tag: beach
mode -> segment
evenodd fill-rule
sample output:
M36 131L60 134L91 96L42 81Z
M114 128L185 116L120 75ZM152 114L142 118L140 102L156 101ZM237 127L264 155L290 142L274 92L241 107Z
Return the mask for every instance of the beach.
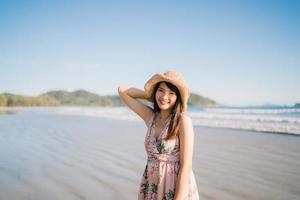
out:
M22 200L27 199L55 199L59 200L94 199L116 200L121 199L128 200L137 199L140 180L146 164L146 154L143 144L147 126L141 121L130 117L123 117L114 110L105 110L115 117L107 118L98 115L74 114L51 108L45 109L21 109L13 113L0 115L0 199ZM247 199L269 200L278 199L300 199L300 135L266 133L257 131L207 127L194 125L195 137L193 167L199 191L200 199L226 199L230 200Z

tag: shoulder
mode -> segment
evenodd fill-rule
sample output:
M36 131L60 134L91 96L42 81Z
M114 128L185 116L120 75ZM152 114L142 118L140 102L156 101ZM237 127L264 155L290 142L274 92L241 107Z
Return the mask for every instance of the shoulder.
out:
M183 134L190 133L193 129L192 121L190 117L191 116L189 116L185 113L181 113L181 115L179 121L179 132Z
M180 116L179 125L182 126L192 125L192 121L190 117L190 116L187 115L187 113L181 113Z
M193 141L194 133L192 122L191 118L186 113L182 113L179 122L179 140L183 142L184 141Z

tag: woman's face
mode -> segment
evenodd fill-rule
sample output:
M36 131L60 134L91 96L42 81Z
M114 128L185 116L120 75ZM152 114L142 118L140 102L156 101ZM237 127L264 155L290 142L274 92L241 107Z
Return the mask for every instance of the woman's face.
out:
M176 102L177 97L175 92L169 89L165 83L166 82L161 82L156 92L155 97L156 101L158 105L161 110L170 110L172 109Z

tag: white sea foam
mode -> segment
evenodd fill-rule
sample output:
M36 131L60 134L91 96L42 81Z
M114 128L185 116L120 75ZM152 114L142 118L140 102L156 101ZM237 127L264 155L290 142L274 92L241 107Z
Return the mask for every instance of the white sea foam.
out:
M286 108L282 107L284 108L278 108L274 109L268 108L204 108L203 110L208 112L221 113L234 113L239 114L237 113L248 114L271 114L290 113L300 113L300 108Z
M115 119L126 120L137 121L139 118L130 110L125 107L59 107L54 109L54 110L57 114L76 115L91 116L105 118Z
M249 130L281 133L300 134L300 116L299 118L300 109L239 109L217 108L204 108L206 109L199 110L193 109L188 112L191 117L194 125L201 126L223 128L227 128ZM131 111L125 107L94 107L90 108L72 107L62 107L54 109L55 112L59 114L78 115L91 116L114 119L136 121L141 120Z

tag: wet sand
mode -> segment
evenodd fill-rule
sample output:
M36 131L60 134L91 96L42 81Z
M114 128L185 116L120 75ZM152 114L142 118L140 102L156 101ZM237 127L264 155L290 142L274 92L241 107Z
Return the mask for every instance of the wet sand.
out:
M10 115L1 115L0 120L0 199L22 200L27 199L54 199L58 200L85 199L122 199L132 200L137 198L139 184L146 162L146 156L143 143L147 127L141 122L103 119L96 117L58 115L33 111ZM195 142L193 166L201 199L226 199L230 200L245 199L300 199L300 137L298 136L211 128L195 127Z

